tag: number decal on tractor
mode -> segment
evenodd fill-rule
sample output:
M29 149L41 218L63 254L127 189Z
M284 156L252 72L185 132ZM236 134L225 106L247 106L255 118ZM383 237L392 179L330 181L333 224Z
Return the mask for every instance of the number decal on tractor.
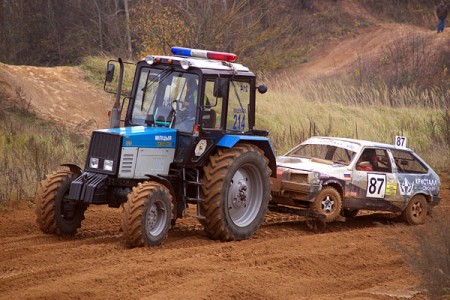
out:
M233 130L239 130L244 131L245 129L245 115L238 114L234 114L234 119Z
M385 197L386 185L386 175L384 174L368 174L367 177L367 186L366 197L377 198L383 198Z

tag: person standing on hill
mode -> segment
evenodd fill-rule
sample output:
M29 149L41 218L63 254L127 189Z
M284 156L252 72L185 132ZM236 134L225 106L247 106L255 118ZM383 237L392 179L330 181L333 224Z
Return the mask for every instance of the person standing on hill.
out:
M448 13L448 8L444 1L441 1L441 2L436 9L436 14L438 18L438 23L437 32L439 33L444 31L444 28L446 20Z

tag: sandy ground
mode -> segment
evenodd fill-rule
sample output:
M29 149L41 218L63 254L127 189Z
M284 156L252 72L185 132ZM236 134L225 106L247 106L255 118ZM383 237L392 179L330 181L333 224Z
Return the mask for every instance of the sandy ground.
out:
M426 299L423 287L398 250L398 245L412 247L414 243L409 236L414 227L382 214L364 214L346 222L339 222L328 225L323 233L314 233L300 217L270 213L260 231L249 240L225 243L208 239L194 219L182 219L170 232L168 238L161 247L127 249L120 233L120 210L104 207L90 207L80 230L74 237L68 238L44 234L38 230L33 209L23 202L11 212L0 212L0 299L33 298L57 299L72 298L122 299L127 298L171 299L390 299ZM436 209L448 216L450 209L450 189L443 189L443 203ZM424 227L430 226L434 220L430 217Z
M194 219L181 220L161 247L129 249L125 247L120 230L120 210L103 207L90 207L80 230L73 238L66 238L44 234L38 230L32 205L21 202L12 211L0 212L0 299L34 298L57 299L117 299L140 298L163 299L405 299L426 299L424 289L398 249L398 245L415 246L410 234L414 228L384 215L367 213L346 222L339 222L328 225L324 233L314 233L302 218L270 214L258 233L249 240L225 243L209 240ZM9 87L12 93L20 91L39 115L73 128L81 128L87 132L108 126L106 114L113 100L100 90L83 80L82 71L76 67L41 68L25 66L11 66L0 64L0 85ZM385 41L410 27L387 24L376 26L359 36L351 37L336 45L298 70L306 79L329 75L354 63L361 52L374 51ZM450 210L450 186L447 182L442 190L443 202L437 209L448 217ZM430 38L430 43L439 42L449 36L433 36L431 32L418 32ZM429 219L427 224L420 226L426 229L434 220Z

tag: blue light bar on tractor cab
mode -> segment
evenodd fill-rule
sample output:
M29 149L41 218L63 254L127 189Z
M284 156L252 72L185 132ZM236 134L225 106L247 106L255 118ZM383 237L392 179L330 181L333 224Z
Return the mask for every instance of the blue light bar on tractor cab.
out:
M171 52L175 55L183 56L188 57L207 58L209 59L225 61L229 62L233 62L237 59L237 55L230 53L218 52L206 50L195 49L179 47L172 47Z

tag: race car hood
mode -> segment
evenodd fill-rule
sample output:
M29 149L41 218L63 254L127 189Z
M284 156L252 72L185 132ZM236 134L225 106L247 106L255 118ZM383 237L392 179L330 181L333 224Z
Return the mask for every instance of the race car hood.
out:
M348 172L347 166L339 164L329 164L321 162L318 162L313 159L284 156L277 156L277 168L284 168L297 171L306 173L311 172L327 175L340 174L346 171Z

